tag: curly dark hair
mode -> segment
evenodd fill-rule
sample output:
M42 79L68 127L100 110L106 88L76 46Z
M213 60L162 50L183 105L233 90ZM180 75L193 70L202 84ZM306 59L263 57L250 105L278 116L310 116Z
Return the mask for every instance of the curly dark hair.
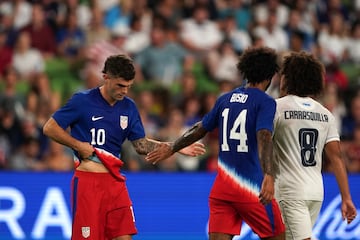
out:
M295 95L302 97L309 96L316 96L320 95L323 89L323 81L324 77L325 69L322 63L311 54L304 51L299 52L293 52L286 56L284 58L281 71L281 75L285 78L284 87L287 93Z
M126 80L130 80L134 79L135 75L135 68L132 59L125 55L120 54L118 55L114 55L110 56L106 59L102 73L110 75L111 77L118 78L122 78Z
M248 83L258 83L262 82L266 80L271 80L276 72L278 72L279 68L278 61L278 57L275 50L267 47L252 47L245 50L240 57L237 66L237 68L242 75L245 80L246 78Z

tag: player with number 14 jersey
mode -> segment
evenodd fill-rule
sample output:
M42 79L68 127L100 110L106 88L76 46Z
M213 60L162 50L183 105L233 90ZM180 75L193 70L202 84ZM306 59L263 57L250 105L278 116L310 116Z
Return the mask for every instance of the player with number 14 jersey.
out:
M258 155L256 132L261 129L273 130L273 122L276 106L275 100L262 91L256 88L250 88L240 87L220 97L211 112L206 115L202 121L203 126L206 130L210 131L219 126L219 143L218 172L211 192L210 197L239 202L258 202L263 175Z

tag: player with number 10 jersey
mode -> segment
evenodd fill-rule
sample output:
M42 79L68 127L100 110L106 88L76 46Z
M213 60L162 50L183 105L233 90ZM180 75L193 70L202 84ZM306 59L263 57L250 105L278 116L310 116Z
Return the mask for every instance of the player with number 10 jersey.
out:
M122 100L117 102L114 106L109 105L102 96L99 88L86 90L74 94L67 104L57 111L53 116L60 126L65 129L71 125L71 135L75 138L81 141L88 142L95 147L103 149L111 153L115 156L120 158L121 148L123 142L127 139L131 141L145 137L145 132L136 106L133 100L127 97ZM74 156L80 157L76 151Z

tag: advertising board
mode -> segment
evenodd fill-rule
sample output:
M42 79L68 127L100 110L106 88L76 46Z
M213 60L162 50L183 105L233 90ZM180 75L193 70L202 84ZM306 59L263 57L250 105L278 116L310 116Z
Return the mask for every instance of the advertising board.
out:
M127 184L134 206L136 222L139 233L135 236L133 240L178 240L182 239L193 240L202 240L207 239L208 195L215 175L211 173L126 173ZM59 173L47 172L43 173L25 172L0 172L0 239L4 240L21 239L30 239L65 240L70 239L71 233L70 186L72 173ZM342 220L340 211L341 201L334 175L324 175L325 195L324 203L318 220L314 228L314 239L336 239L340 240L353 239L360 239L360 217L357 217L349 226ZM360 213L360 175L349 175L349 183L354 201ZM242 225L242 235L234 237L236 240L245 239L259 239L246 225Z

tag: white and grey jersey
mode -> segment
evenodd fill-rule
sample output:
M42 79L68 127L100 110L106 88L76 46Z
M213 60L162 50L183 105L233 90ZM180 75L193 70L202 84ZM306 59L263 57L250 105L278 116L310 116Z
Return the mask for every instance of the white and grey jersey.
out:
M306 97L301 97L289 95L276 100L277 104L277 108L274 120L274 133L273 137L274 143L274 155L278 170L276 178L276 187L275 192L277 200L323 200L323 184L321 172L322 162L322 155L325 144L332 141L339 141L339 136L334 117L326 108L312 98Z

